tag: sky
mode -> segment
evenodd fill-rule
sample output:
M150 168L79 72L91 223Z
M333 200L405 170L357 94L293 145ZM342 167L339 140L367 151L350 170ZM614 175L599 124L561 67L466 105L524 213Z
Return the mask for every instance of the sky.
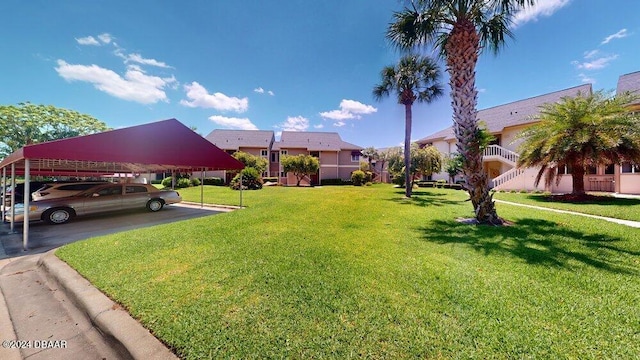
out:
M91 115L114 129L174 118L205 136L215 129L273 130L277 136L283 131L317 131L338 132L345 141L364 147L384 147L400 145L404 138L404 108L394 96L379 102L372 97L372 89L380 80L380 70L397 62L401 55L384 37L394 11L401 10L405 3L400 0L279 0L212 1L98 0L94 1L4 0L0 1L0 104L13 105L23 102L52 105ZM619 75L640 71L640 0L538 0L536 6L519 12L512 30L515 35L498 54L483 52L476 69L476 84L479 91L478 110L588 83L596 90L615 90ZM445 95L431 104L414 104L412 139L417 140L452 125L448 80L444 65L440 59Z

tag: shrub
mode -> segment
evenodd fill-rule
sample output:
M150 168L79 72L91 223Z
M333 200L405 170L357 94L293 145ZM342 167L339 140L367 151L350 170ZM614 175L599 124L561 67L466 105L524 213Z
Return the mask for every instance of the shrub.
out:
M161 182L162 186L166 188L170 188L172 185L172 177L165 177Z
M151 182L149 183L154 184L162 184L162 180L151 180Z
M201 182L199 178L194 178L190 179L190 186L200 186Z
M242 188L249 190L255 190L262 189L263 181L258 170L254 168L250 167L246 167L232 179L231 184L231 188L235 190L239 190L241 185L240 184L240 178L242 175Z
M365 172L364 172L360 170L355 170L357 171L352 172L351 179L353 183L353 185L357 186L361 186L365 183L366 176Z
M186 188L191 186L191 182L190 179L186 178L180 178L176 180L176 184L175 187L178 188Z
M365 186L372 186L372 182L369 181L365 183Z
M209 178L204 178L203 183L205 185L219 186L223 186L224 185L224 181L222 178L216 177L207 177Z
M334 179L323 179L320 181L320 185L324 186L337 185L353 185L353 182L350 180L345 180L338 178Z
M268 182L277 183L279 182L279 178L277 177L263 177L263 182Z

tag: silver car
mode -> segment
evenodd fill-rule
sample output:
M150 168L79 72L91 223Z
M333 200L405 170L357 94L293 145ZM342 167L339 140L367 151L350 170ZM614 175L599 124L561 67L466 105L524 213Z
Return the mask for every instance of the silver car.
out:
M153 185L131 183L133 184L107 184L97 185L75 195L68 197L42 200L31 202L29 206L29 214L30 220L42 220L51 224L63 224L77 216L137 208L145 208L153 212L159 211L166 205L178 203L182 200L178 192L171 190L158 190ZM15 221L24 221L24 204L16 204L15 213ZM4 220L10 221L11 212L9 208Z

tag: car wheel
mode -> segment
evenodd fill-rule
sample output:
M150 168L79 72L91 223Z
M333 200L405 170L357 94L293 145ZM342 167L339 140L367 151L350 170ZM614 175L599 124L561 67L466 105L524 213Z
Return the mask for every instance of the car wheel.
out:
M153 199L148 201L146 206L149 211L154 212L160 211L163 207L164 204L162 200L157 199Z
M66 208L59 208L55 209L49 209L43 214L42 219L46 222L50 224L63 224L71 220L75 214L74 214L73 210Z

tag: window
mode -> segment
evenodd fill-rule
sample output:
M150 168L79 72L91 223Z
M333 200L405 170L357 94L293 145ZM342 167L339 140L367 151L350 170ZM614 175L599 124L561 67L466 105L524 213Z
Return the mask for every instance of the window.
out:
M351 156L351 161L354 162L359 162L360 160L360 154L358 153L352 153Z
M286 173L283 171L281 172L280 173L280 177L286 177Z
M310 151L310 156L317 158L319 158L320 154L318 151L312 151L311 153Z
M286 155L288 155L288 150L280 150L280 154L281 156Z
M558 175L564 175L571 174L572 172L571 166L563 164L558 166Z
M590 175L594 175L597 174L597 167L595 166L588 166L586 173L586 174Z
M129 194L130 193L146 193L148 189L143 186L126 186L125 189L125 193Z
M271 162L273 163L278 162L278 152L272 152L271 155Z
M121 186L110 186L112 187L107 187L99 190L97 193L100 196L102 196L121 195L122 191L122 190Z
M615 173L615 168L614 164L610 164L605 167L605 171L604 173L608 175L611 175Z
M266 149L262 149L261 152L261 157L265 158L268 157L268 150Z
M621 173L633 173L635 174L640 173L640 165L629 163L631 162L626 162L621 164Z

